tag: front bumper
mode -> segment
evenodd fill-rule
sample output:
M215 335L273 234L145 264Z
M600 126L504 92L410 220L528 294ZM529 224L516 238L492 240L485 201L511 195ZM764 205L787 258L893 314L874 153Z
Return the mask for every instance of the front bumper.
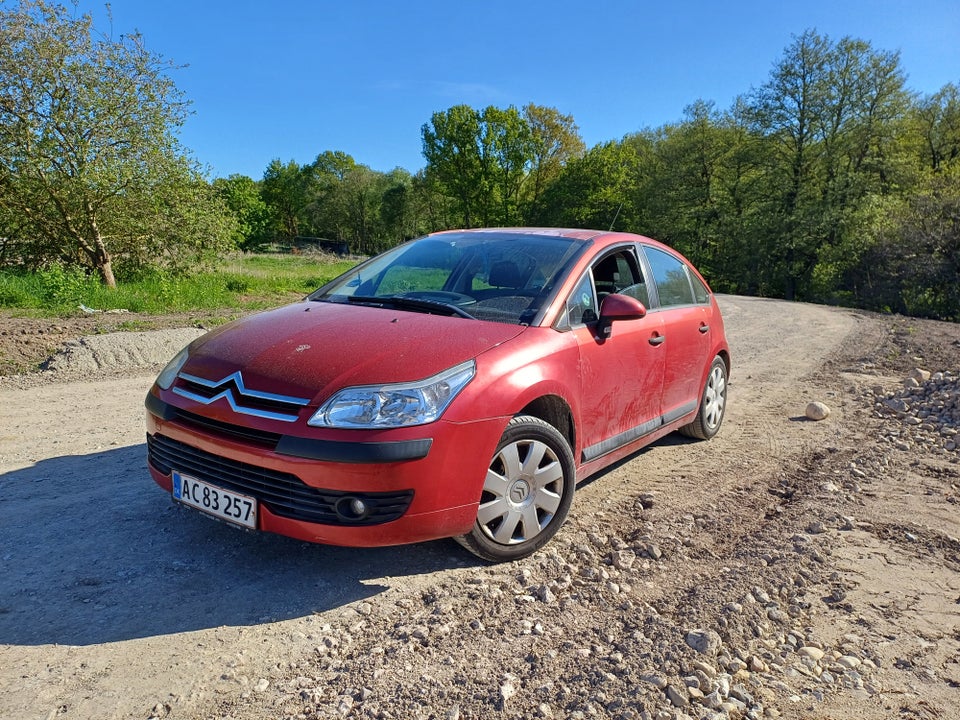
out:
M441 420L424 426L383 431L318 431L310 438L274 434L194 415L162 401L154 389L147 397L148 466L152 477L166 492L172 492L172 470L258 499L258 529L312 542L349 546L380 546L417 542L467 533L473 527L486 471L508 418L497 418L467 423L452 423ZM349 512L351 499L361 499L371 511L358 519Z

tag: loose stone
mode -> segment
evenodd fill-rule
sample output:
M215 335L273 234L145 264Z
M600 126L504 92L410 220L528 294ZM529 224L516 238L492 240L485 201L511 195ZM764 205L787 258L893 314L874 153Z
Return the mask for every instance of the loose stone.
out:
M826 419L831 413L830 408L825 404L819 401L815 401L810 403L806 406L805 415L808 419L815 421L821 421Z

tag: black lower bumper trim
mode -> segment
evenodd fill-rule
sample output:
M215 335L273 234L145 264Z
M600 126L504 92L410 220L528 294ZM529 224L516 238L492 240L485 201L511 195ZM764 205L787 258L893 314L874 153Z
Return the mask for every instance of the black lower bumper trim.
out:
M391 442L348 442L326 441L282 435L276 447L276 453L314 460L355 464L368 463L384 463L417 460L426 457L432 444L432 439L425 439Z

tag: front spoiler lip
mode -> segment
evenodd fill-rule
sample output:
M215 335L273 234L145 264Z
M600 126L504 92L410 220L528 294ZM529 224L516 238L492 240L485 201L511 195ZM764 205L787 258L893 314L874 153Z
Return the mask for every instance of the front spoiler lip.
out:
M383 463L401 462L426 458L433 442L432 438L397 441L359 442L322 440L285 435L280 435L274 452L283 455L312 460L352 464ZM165 421L175 420L177 416L177 409L150 392L146 396L145 405L146 409L155 416Z

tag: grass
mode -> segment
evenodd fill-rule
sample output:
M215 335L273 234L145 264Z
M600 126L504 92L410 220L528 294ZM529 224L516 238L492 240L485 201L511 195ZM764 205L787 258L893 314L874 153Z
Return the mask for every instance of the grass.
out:
M299 299L356 264L356 260L345 260L330 256L283 255L244 255L225 259L217 269L187 277L174 277L161 273L154 273L135 281L119 282L116 288L108 288L77 270L54 267L38 272L0 271L0 308L14 310L19 314L50 317L75 315L81 305L99 310L120 309L147 314L162 314L230 309L248 311L276 306Z

